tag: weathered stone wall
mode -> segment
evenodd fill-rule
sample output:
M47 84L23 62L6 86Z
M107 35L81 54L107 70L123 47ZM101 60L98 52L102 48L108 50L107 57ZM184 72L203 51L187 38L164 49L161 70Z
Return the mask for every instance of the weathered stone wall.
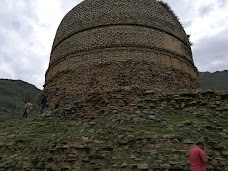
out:
M162 65L157 64L154 62L149 62L145 60L136 61L132 60L124 61L112 61L104 63L97 63L89 65L78 65L72 62L71 65L76 65L74 71L70 70L65 70L60 73L56 77L52 78L52 81L48 83L48 86L45 91L46 91L49 97L49 101L52 107L53 107L56 102L56 98L61 98L62 103L68 103L66 98L71 98L70 102L71 101L78 98L78 96L86 95L94 91L105 91L117 88L118 87L128 86L132 87L136 86L141 88L152 89L163 87L165 89L173 90L181 88L191 88L193 89L197 87L192 86L197 84L196 80L189 76L189 74L181 72L180 70Z
M81 170L122 171L137 170L160 171L190 171L190 165L187 153L195 142L200 139L205 143L205 151L208 157L209 161L206 166L206 171L227 171L228 167L228 159L227 143L228 133L227 125L228 107L228 92L226 91L186 91L167 92L159 90L145 90L137 88L123 87L120 89L114 89L109 91L93 92L87 95L68 102L69 104L65 106L61 104L59 109L50 111L46 110L42 116L40 115L32 120L18 120L18 122L12 121L5 125L7 132L3 129L0 130L0 170L59 170Z
M109 50L109 54L107 53L103 55L105 57L106 54L111 58L116 55L110 53L110 51L115 52L114 50L118 50L117 47L121 47L126 49L126 51L131 51L139 49L139 52L141 48L142 53L147 53L155 51L165 53L175 60L179 61L185 65L189 65L192 69L192 74L196 73L197 71L193 63L191 53L191 49L184 44L176 38L162 32L151 29L141 27L125 26L115 26L101 29L95 29L88 31L83 32L75 35L62 42L53 52L51 58L49 70L47 71L47 79L52 79L48 77L50 70L54 70L54 67L61 68L55 65L63 63L74 55L74 58L79 58L76 56L84 56L82 60L89 62L94 60L89 57L83 54L93 53L90 55L95 55L95 57L98 62L102 62L102 58L94 53L97 53ZM172 59L165 61L165 57L160 56L161 60L158 60L158 62L168 65L172 65ZM123 53L121 56L122 60L131 59L131 54ZM145 55L138 55L137 58L139 60L145 58ZM79 66L81 61L76 59L75 61ZM154 60L158 57L150 55ZM178 64L172 66L181 68ZM98 52L92 52L97 49Z
M77 99L65 108L60 109L58 115L64 117L70 117L71 119L88 120L87 124L92 130L95 129L93 134L99 133L103 139L92 139L84 137L86 140L78 140L82 143L76 145L77 149L90 151L83 156L81 168L92 169L90 168L118 170L139 170L162 171L190 171L190 166L189 158L187 154L189 150L199 138L205 145L205 151L209 160L206 166L208 171L218 170L219 171L224 171L228 169L228 164L227 155L228 157L227 147L221 144L227 144L225 139L228 137L227 126L227 122L218 122L228 114L228 92L207 90L183 91L169 92L137 89L135 88L125 87L121 89L104 92L94 92L85 97ZM174 126L166 117L160 115L158 111L167 111L180 112L184 116L193 116L196 118L204 118L204 124L200 124L196 121L185 120ZM152 126L160 123L163 129L169 130L173 133L160 135L159 129L152 134L147 134L147 129L143 130L139 137L134 135L137 130L133 129L134 125L142 125L149 122ZM194 137L194 134L180 135L174 128L185 130L198 130L198 138ZM108 120L103 122L104 125L100 125L95 120L101 116L107 116ZM110 141L105 135L105 129L109 135L114 135L118 132L116 139ZM109 158L112 161L110 165L105 164L105 160ZM100 148L94 149L94 145L90 144L101 144ZM217 138L207 137L208 134L212 135L217 134ZM73 146L69 145L68 148L76 148ZM126 124L132 121L132 124Z
M62 59L66 57L70 54L79 52L88 51L95 49L100 49L116 47L132 47L136 48L139 47L149 49L162 49L167 51L167 52L176 54L176 56L181 57L187 60L192 63L191 48L187 46L181 41L177 38L163 31L157 30L159 29L148 28L144 26L130 25L115 25L113 26L105 26L83 31L73 35L67 39L62 41L55 49L52 53L50 64L51 65L56 62L60 59Z
M182 88L193 89L198 87L198 72L193 62L190 44L186 35L182 27L176 17L170 13L156 1L150 0L137 1L133 0L127 1L94 1L86 0L70 11L63 19L57 31L52 50L49 67L46 73L46 78L44 88L47 92L50 99L55 100L57 94L68 94L73 99L77 97L76 94L82 95L88 92L99 90L99 91L106 90L123 86L139 86L142 88L148 88L177 89Z
M176 17L171 14L162 6L155 0L145 0L141 1L133 0L108 0L110 1L102 0L97 1L91 0L86 0L81 3L75 7L68 13L66 15L61 22L57 31L55 39L53 46L53 51L58 45L58 44L67 39L73 35L86 30L95 28L100 27L112 25L121 25L123 24L141 26L158 29L170 34L176 37L185 43L185 44L190 45L187 37L184 30L180 24Z

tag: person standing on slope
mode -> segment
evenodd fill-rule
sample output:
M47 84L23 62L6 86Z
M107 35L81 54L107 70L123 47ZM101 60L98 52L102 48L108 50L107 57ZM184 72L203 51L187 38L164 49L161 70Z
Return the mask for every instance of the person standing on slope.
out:
M47 102L47 96L46 95L42 95L40 109L40 110L41 115L44 111L45 106Z
M25 104L25 110L23 116L23 118L27 118L28 114L30 114L32 111L33 107L32 102L31 104L28 100Z
M189 155L191 164L191 171L206 171L206 169L205 164L208 160L204 151L203 152L204 147L203 149L204 146L202 142L197 142L195 147L194 147L189 151Z

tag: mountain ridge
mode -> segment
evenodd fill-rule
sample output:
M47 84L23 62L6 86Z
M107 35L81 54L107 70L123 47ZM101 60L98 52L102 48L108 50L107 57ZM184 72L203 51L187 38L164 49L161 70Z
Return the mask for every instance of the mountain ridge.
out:
M201 89L213 89L224 90L228 90L228 70L224 70L224 71L209 72L199 72L199 80Z

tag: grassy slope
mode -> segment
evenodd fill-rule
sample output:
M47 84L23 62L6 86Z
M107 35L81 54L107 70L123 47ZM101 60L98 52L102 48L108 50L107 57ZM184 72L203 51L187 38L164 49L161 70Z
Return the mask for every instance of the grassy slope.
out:
M24 103L24 101L29 100L34 103L40 90L35 87L35 86L19 80L14 80L0 79L0 104L0 121L3 120L5 120L9 118L14 118L21 117L23 113Z
M166 139L163 139L164 135L170 134L174 135L173 145L167 149L172 150L173 147L182 149L182 147L177 147L182 144L185 139L189 139L195 141L200 137L204 136L208 137L208 141L212 142L216 142L226 150L228 146L228 140L218 134L218 130L211 130L205 129L206 125L216 126L217 121L227 129L227 124L228 116L210 118L210 117L196 117L182 113L170 112L163 111L155 113L155 119L148 119L148 115L141 115L137 117L134 115L121 113L113 115L102 115L89 121L72 120L71 118L47 117L41 117L24 119L20 119L15 122L11 121L0 124L0 137L4 135L4 140L0 138L0 145L1 143L12 148L5 148L1 153L0 157L6 158L0 162L1 164L5 166L7 162L14 162L10 164L17 166L18 160L21 163L33 163L37 164L39 160L47 160L46 163L53 163L52 158L59 158L59 153L65 156L67 152L66 148L73 151L71 144L80 144L83 138L93 139L92 140L97 142L92 144L93 148L102 148L108 146L116 147L117 150L112 151L111 157L116 158L115 163L121 165L121 162L125 161L128 165L134 163L134 160L130 157L139 154L134 152L138 147L138 145L134 143L144 137L150 137L150 144L167 143ZM128 152L124 152L119 149L118 142L123 138L129 136L134 137L129 146ZM111 158L106 157L104 160L99 160L105 167L110 168L110 162L113 162ZM152 159L142 156L144 162L150 163ZM153 162L159 157L154 154ZM184 125L186 121L191 124ZM63 149L60 153L56 151ZM120 160L117 156L121 156Z

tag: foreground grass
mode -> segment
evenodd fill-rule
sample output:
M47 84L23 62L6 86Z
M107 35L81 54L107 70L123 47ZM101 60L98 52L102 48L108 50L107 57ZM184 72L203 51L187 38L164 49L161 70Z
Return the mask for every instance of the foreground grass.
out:
M33 162L43 156L48 155L53 148L60 148L67 144L80 144L83 138L84 140L91 139L96 140L93 148L110 144L118 144L119 139L131 136L135 138L150 137L150 144L155 144L158 142L164 142L163 137L168 134L174 135L173 143L183 143L184 140L189 139L195 142L197 140L201 137L207 137L209 142L215 142L225 150L228 150L228 140L220 134L221 129L222 131L227 130L227 116L219 117L203 117L205 116L196 117L192 115L176 112L163 111L156 114L153 119L148 118L147 114L136 117L132 115L121 113L117 115L102 115L90 120L85 121L81 120L74 120L70 118L50 117L42 117L19 119L6 122L0 124L0 145L4 147L0 155L0 158L4 158L8 160L0 160L0 164L11 161L10 158L15 159L15 154L17 159L23 162ZM124 154L117 152L118 155L123 155L121 156L131 163L132 163L128 153ZM211 130L210 127L219 127L223 127L217 130ZM129 149L135 150L134 144L129 145ZM112 159L108 158L105 162L110 163ZM148 159L151 160L154 156L153 156Z

